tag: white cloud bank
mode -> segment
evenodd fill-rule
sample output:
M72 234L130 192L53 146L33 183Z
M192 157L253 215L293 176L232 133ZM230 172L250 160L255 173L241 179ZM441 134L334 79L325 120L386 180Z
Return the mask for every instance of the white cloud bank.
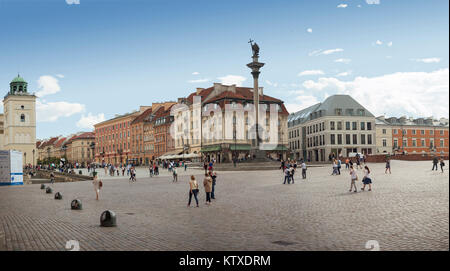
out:
M344 49L340 48L335 48L337 49L332 49L324 50L320 49L309 53L309 56L314 56L325 55L329 55L335 53L344 51Z
M336 7L339 8L345 8L349 5L345 4L340 4Z
M68 5L73 5L71 4L79 5L80 4L80 0L65 0Z
M216 78L220 80L222 84L227 85L231 85L235 84L237 86L242 86L242 84L246 79L245 77L236 75L227 75L225 76Z
M416 59L412 59L413 61L425 63L438 63L442 60L439 58L434 57L432 58L426 58Z
M85 105L77 103L71 103L62 101L58 102L48 102L42 101L38 99L36 102L36 117L38 122L53 122L57 121L61 117L69 117L75 114L80 113L85 111Z
M204 79L199 79L189 80L188 83L202 83L210 81L211 80L206 78Z
M366 3L369 5L379 5L380 4L380 0L366 0Z
M306 31L309 33L312 33L313 32L312 28L308 28Z
M83 114L79 121L76 124L77 127L84 129L84 128L89 129L94 129L94 125L101 122L105 121L105 118L104 113L101 113L97 115L93 115L90 113L89 112L87 116L86 116Z
M59 85L58 79L52 76L48 75L40 76L38 80L38 87L39 89L36 94L37 97L41 97L59 92L61 89Z
M430 117L428 116L441 117L448 116L449 112L449 69L448 68L430 72L400 72L374 77L357 77L352 81L342 81L336 78L320 78L316 81L308 80L303 83L303 87L307 90L316 92L326 91L327 93L340 94L346 94L350 95L374 114L379 115L385 113L389 116L397 116L406 115L414 117Z
M310 95L300 95L295 98L295 101L298 103L286 103L285 106L289 113L293 113L306 108L312 105L319 103L318 99L314 96Z
M306 70L301 72L296 76L303 76L318 75L322 75L325 73L321 70Z
M334 60L334 62L347 64L351 62L351 59L341 58Z

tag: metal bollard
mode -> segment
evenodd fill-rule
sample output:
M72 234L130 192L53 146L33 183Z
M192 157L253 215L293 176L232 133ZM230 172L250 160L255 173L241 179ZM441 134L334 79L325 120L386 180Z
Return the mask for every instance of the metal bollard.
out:
M48 194L52 193L52 188L51 187L47 187L46 190L47 195Z
M101 214L100 221L100 225L103 227L112 227L116 226L116 215L113 211L107 210Z
M58 200L61 200L62 198L62 194L59 192L55 193L55 194L54 198Z
M74 199L73 201L72 199L71 205L71 209L76 210L81 210L82 208L82 204L80 200L78 199Z

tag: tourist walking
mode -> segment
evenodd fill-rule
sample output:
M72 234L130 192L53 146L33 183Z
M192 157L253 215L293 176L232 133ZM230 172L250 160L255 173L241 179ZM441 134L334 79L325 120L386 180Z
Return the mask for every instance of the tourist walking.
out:
M203 168L204 166L205 174L207 174L207 168L208 166L206 161L204 161Z
M151 178L153 175L153 166L151 163L149 166L149 174Z
M50 183L53 184L54 184L55 178L55 176L53 172L51 172L50 175Z
M215 171L211 173L212 182L212 186L211 197L212 199L216 199L215 196L215 190L217 175Z
M307 166L305 162L306 161L302 161L301 167L302 169L302 178L305 179L306 179L306 176Z
M337 174L340 175L341 173L340 172L341 166L341 162L340 158L337 158Z
M290 178L292 182L293 185L294 183L294 176L295 172L295 168L292 164L292 166L290 166Z
M100 190L102 187L102 181L98 179L98 177L96 173L94 173L93 180L93 184L96 195L96 200L99 200L99 196Z
M359 168L362 169L361 162L361 161L358 156L356 159L357 166L356 167L358 170Z
M346 158L345 163L347 171L348 170L350 165L349 164L350 161L349 158Z
M338 167L336 159L333 159L333 166L332 164L333 170L331 175L334 176L332 175L337 175L338 173L338 169L337 169Z
M441 156L440 161L441 174L442 173L444 172L444 168L445 164L444 160Z
M391 174L391 170L390 159L386 159L385 172L386 175L389 170L389 174Z
M369 187L368 191L371 191L371 184L372 182L370 176L370 170L367 165L366 167L365 165L364 170L364 176L362 182L363 180L363 186L361 190L364 191L366 185L370 186Z
M290 173L289 168L286 167L284 171L284 180L283 184L286 184L286 180L287 181L289 185L290 183Z
M177 182L178 178L177 177L177 170L174 166L172 169L173 178L173 182Z
M432 170L436 170L437 172L438 168L438 158L435 156L433 159L433 166Z
M130 182L136 182L137 178L136 180L136 172L134 167L131 167L130 170L130 179L129 177Z
M356 183L356 182L358 178L356 170L355 170L352 165L350 168L351 184L349 192L352 192L353 187L354 189L355 194L357 192Z
M212 182L212 178L210 177L208 173L204 175L206 176L205 177L203 183L206 195L206 200L205 204L209 205L210 203L211 205L211 200Z
M199 191L198 186L198 184L194 176L195 175L191 175L191 178L189 182L189 200L187 206L188 207L190 207L191 202L192 198L193 195L194 197L194 198L196 202L196 207L199 207L198 200L197 196Z

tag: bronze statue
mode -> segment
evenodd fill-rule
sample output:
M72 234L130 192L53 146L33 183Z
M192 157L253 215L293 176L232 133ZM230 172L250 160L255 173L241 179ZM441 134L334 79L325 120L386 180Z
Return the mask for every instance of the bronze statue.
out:
M250 39L249 42L251 45L251 46L253 53L253 57L258 57L259 55L259 49L260 51L259 47L256 42L254 43L253 43L254 41Z

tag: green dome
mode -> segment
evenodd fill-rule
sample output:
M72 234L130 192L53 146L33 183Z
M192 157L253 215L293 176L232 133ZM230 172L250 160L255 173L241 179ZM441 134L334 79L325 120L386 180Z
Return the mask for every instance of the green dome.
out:
M19 74L18 76L14 78L11 82L12 83L17 83L22 82L26 83L26 82L22 77L21 78Z

